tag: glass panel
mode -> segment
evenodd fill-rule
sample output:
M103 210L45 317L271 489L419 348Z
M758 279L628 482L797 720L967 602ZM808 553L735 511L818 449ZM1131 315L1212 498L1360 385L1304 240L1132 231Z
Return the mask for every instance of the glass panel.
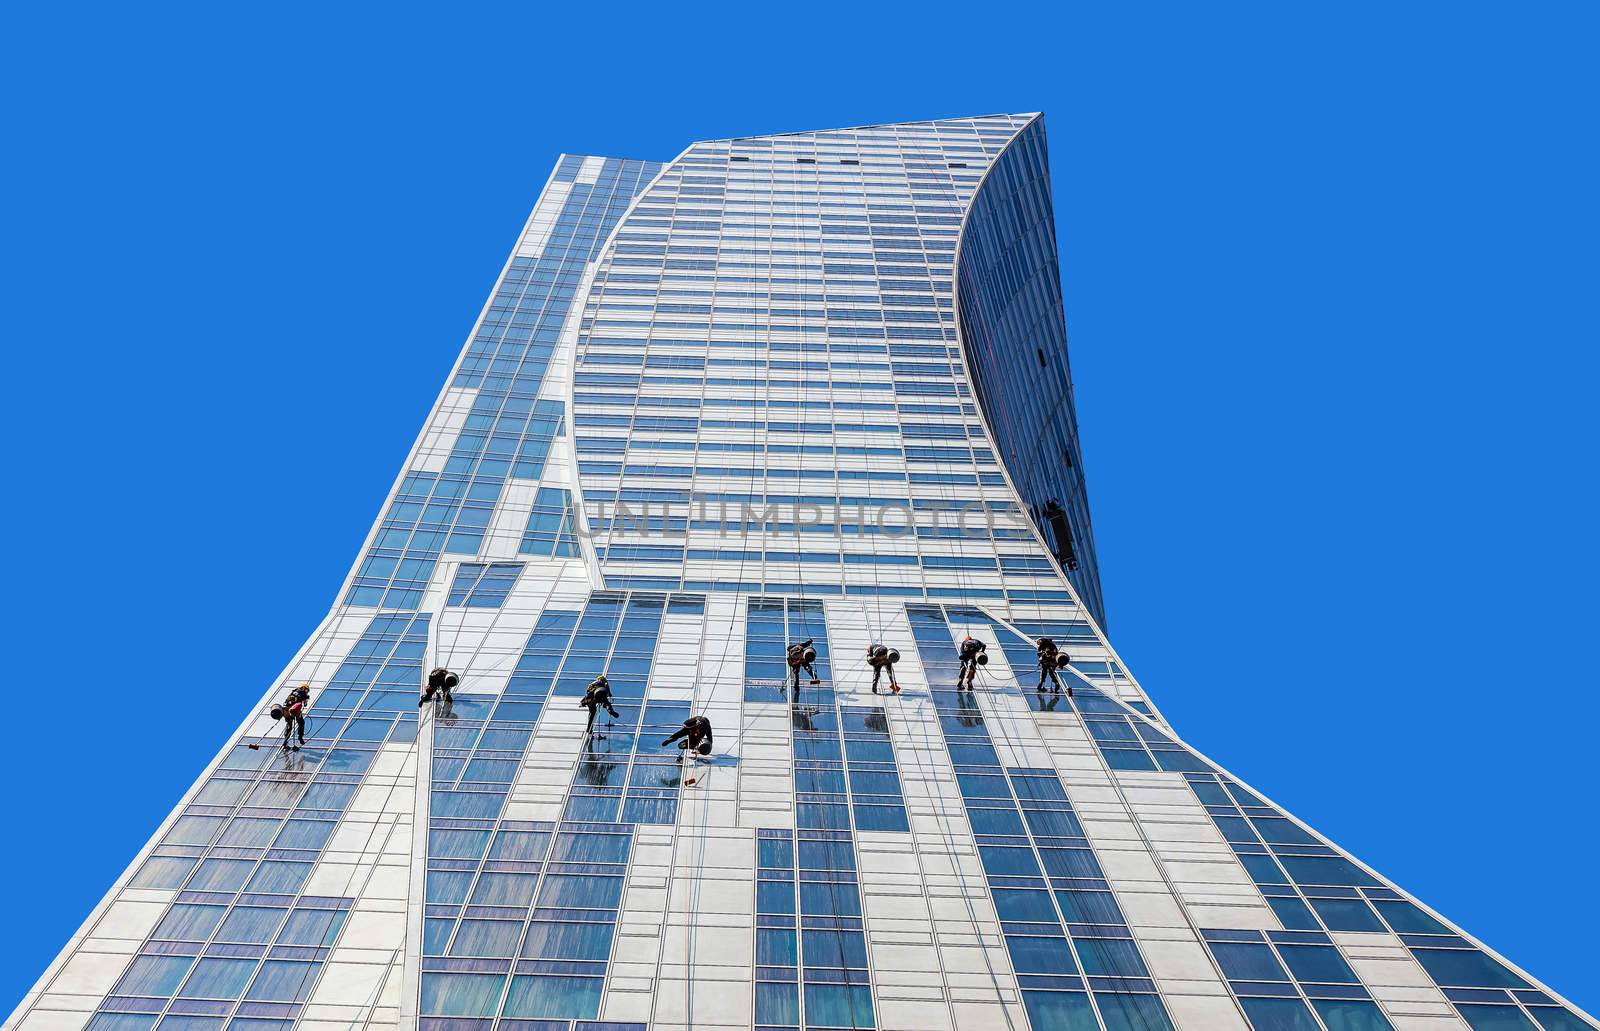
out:
M755 1019L758 1024L769 1025L795 1025L799 1023L798 991L794 984L757 983L755 987Z
M797 940L795 931L778 929L758 929L756 933L756 962L758 966L793 966L797 964Z
M194 963L193 957L159 956L142 956L134 959L118 984L114 994L140 996L171 996Z
M1062 974L1075 974L1077 970L1067 939L1062 937L1007 936L1006 941L1015 970L1019 973Z
M1594 1031L1591 1025L1581 1020L1567 1010L1543 1006L1539 1007L1529 1007L1535 1019L1545 1031Z
M1095 998L1108 1031L1172 1031L1173 1026L1158 996L1097 992Z
M260 972L252 983L246 997L251 1000L285 1002L301 1002L305 1000L315 983L322 963L280 960L268 960L263 964Z
M119 1013L101 1013L95 1015L86 1026L85 1031L149 1031L156 1019L154 1015Z
M1054 1031L1098 1031L1098 1025L1086 994L1079 992L1024 991L1023 995L1032 1028Z
M576 923L535 921L530 925L521 951L523 956L556 959L603 961L609 959L613 928L610 923Z
M285 915L285 910L264 907L234 906L217 935L218 941L264 944L272 940L273 935Z
M1305 1003L1299 999L1285 998L1264 999L1256 998L1245 998L1241 1002L1255 1031L1321 1031L1320 1027L1307 1008Z
M485 920L463 919L450 948L450 955L472 957L510 957L515 956L523 925L519 922L496 920Z
M195 970L182 989L181 996L187 998L238 999L256 970L257 960L250 959L202 958L196 965Z
M1313 1000L1312 1004L1329 1031L1393 1031L1393 1027L1374 1003L1365 1001L1343 1000Z
M1227 978L1238 980L1289 981L1288 976L1269 948L1263 944L1211 942L1210 947Z
M278 938L279 944L287 944L325 947L333 944L344 921L346 914L342 911L301 909L293 912Z
M1075 938L1074 942L1085 973L1091 975L1145 977L1146 971L1134 942L1126 939Z
M810 1027L818 1026L852 1028L869 1028L873 1026L873 1014L870 989L863 985L805 984L804 991L806 1025Z
M504 1010L505 1016L536 1017L570 1019L593 1019L598 1011L603 981L598 978L549 975L514 977Z
M1383 918L1396 933L1441 934L1452 933L1447 927L1418 907L1410 902L1401 900L1375 900L1373 904Z
M1474 1031L1536 1031L1532 1022L1516 1007L1509 1005L1461 1005L1456 1008Z
M422 975L421 1012L425 1015L456 1016L491 1016L498 1005L506 978L502 975L493 975L429 972Z
M472 903L476 905L527 906L532 899L537 881L537 875L514 873L486 873L480 876L472 894Z
M150 937L157 940L206 941L221 920L227 909L223 906L186 904L174 904Z
M1381 932L1386 930L1365 902L1357 899L1324 899L1312 898L1310 903L1327 927L1334 931L1348 931Z
M1353 983L1359 981L1354 973L1336 949L1330 946L1279 945L1279 953L1296 979L1302 982Z

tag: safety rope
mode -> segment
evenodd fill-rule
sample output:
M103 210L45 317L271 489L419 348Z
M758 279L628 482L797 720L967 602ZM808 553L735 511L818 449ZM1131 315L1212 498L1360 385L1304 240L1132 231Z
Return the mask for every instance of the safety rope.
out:
M980 920L971 893L966 890L965 874L962 874L961 897L967 909L970 922L979 939L979 945L990 980L997 997L1002 1000L1007 989L990 956L980 928ZM924 681L928 683L935 724L940 726L940 740L936 743L928 732L925 720L916 721L920 731L920 742L928 755L948 754L948 746L945 740L938 706L932 695L932 686L928 671L928 664L923 662ZM938 822L941 842L952 857L957 854L957 841L941 810ZM1015 1022L1011 1014L1011 1008L1001 1001L1000 1005L1008 1028L1015 1028ZM945 606L937 606L942 624L949 635L950 630ZM913 627L913 643L921 659L921 643L915 641L915 632ZM965 815L965 803L963 799L963 815Z

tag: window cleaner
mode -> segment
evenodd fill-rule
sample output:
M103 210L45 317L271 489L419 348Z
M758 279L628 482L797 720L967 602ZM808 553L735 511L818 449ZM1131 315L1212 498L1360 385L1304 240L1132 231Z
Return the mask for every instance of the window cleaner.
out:
M680 729L660 743L664 747L677 742L682 752L677 759L681 763L686 755L710 755L713 739L711 722L705 716L693 716L685 721Z
M798 698L800 673L803 668L814 686L820 684L813 665L818 655L813 647L813 638L804 641L792 644L787 647L786 660L792 674L792 684Z
M900 660L900 653L881 644L871 644L867 649L868 661L873 670L873 678L872 689L873 693L879 693L879 684L883 673L887 670L890 688L897 695L901 689L894 674L894 663Z
M978 666L987 664L986 644L966 634L961 644L959 651L960 667L958 671L958 688L965 685L970 691Z
M284 720L284 738L282 748L285 752L296 751L305 744L305 713L308 708L311 694L309 684L303 684L290 690L283 703L275 706L270 711L272 720ZM297 744L293 743L292 738L297 739Z
M587 686L585 696L577 703L588 710L588 718L585 735L592 735L597 712L603 708L614 719L620 715L613 705L611 689L607 677L603 674Z
M1051 528L1057 544L1055 556L1063 568L1070 571L1078 569L1078 562L1073 543L1073 536L1066 512L1055 498L1050 498L1044 510L1044 516Z
M1062 682L1056 670L1064 668L1070 663L1070 657L1065 653L1060 651L1051 637L1042 637L1037 640L1036 649L1040 671L1038 690L1043 692L1046 675L1053 683L1052 693L1060 693L1062 689ZM1073 691L1069 683L1066 688L1067 697L1072 697Z
M458 685L459 679L456 674L442 667L430 671L425 689L419 702L419 707L434 699L437 694L441 694L447 704L453 701L451 694L452 689Z

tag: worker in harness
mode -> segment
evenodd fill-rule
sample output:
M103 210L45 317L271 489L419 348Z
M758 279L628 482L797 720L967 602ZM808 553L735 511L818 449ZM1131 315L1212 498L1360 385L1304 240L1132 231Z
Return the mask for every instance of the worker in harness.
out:
M1057 546L1053 554L1064 569L1071 571L1077 569L1079 565L1073 543L1073 536L1067 513L1054 497L1047 501L1043 514L1045 520L1051 528Z
M894 663L900 659L899 653L881 644L872 644L867 647L868 661L873 670L872 693L879 693L879 684L883 673L887 671L891 690L897 694L901 691L894 672Z
M959 650L960 667L958 671L958 687L965 685L970 691L978 666L987 664L988 660L985 643L967 634L961 643Z
M456 674L440 666L429 673L424 691L419 702L420 707L441 694L443 699L447 704L453 701L451 694L452 689L458 685L459 679Z
M711 752L713 738L710 720L703 716L693 716L684 721L682 728L660 743L664 747L677 742L679 749L683 750L677 760L682 763L684 755L692 754L707 755Z
M787 647L786 660L792 675L792 684L798 698L800 673L803 668L814 686L820 684L813 665L818 655L813 647L813 638L804 641L792 644Z
M1062 682L1057 672L1059 668L1064 668L1070 663L1070 657L1065 653L1060 651L1051 637L1040 637L1036 643L1036 650L1040 671L1038 687L1042 692L1047 675L1053 684L1053 693L1060 693L1062 689ZM1067 697L1072 697L1072 689L1069 683L1066 688Z
M588 719L585 734L592 734L597 711L604 709L614 719L620 716L613 704L611 689L607 677L603 674L587 686L585 695L578 704L588 710Z
M292 749L297 752L300 746L305 745L305 713L309 706L311 692L308 684L303 684L290 690L283 703L273 707L270 713L274 720L282 719L284 723L284 739L282 747L283 751L288 752ZM292 738L297 738L298 744L292 744Z

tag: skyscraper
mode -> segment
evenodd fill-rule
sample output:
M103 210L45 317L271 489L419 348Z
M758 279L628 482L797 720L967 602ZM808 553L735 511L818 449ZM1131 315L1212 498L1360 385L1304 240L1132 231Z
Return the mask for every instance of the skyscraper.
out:
M5 1025L23 1031L501 1031L763 1028L1417 1030L1593 1027L1554 994L1182 742L1108 644L1069 375L1043 119L1007 115L698 143L667 164L569 155L554 170L330 613ZM313 691L303 748L268 711L301 682ZM666 740L693 714L711 719L715 741L685 762ZM616 706L585 733L584 688L604 673ZM452 695L417 706L427 670L459 674ZM968 687L957 654L968 636L988 645ZM1041 666L1038 638L1051 637L1068 661ZM812 666L792 669L785 650L803 642ZM880 643L899 658L877 671L868 654Z

